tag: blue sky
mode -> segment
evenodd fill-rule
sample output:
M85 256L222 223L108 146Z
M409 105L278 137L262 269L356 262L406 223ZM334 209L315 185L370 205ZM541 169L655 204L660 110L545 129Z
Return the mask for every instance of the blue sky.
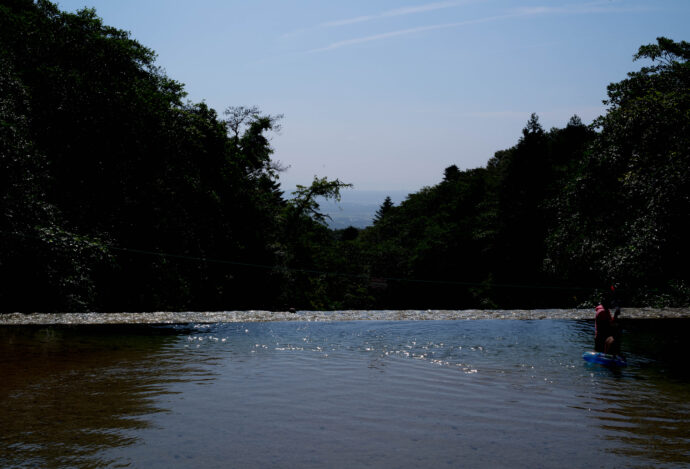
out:
M284 115L282 132L271 137L276 159L290 168L280 176L285 188L310 183L314 175L339 178L361 190L411 191L440 182L444 168L454 163L462 169L484 166L495 151L515 145L531 113L536 112L545 128L564 126L574 113L588 123L603 112L607 84L623 79L627 72L640 67L631 60L640 45L654 42L657 36L689 41L690 0L517 1L495 0L426 1L422 0L337 1L293 0L64 0L57 3L67 12L93 6L105 23L131 32L132 37L158 53L158 63L171 77L185 84L191 101L204 101L220 112L229 106L258 106L264 113Z

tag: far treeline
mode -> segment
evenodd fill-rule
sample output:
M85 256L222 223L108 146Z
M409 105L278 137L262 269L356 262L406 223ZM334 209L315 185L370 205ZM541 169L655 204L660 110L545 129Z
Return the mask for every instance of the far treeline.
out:
M614 284L624 306L687 306L690 302L687 223L690 212L690 44L661 38L633 56L645 65L608 89L607 113L587 126L575 115L565 128L545 130L532 114L516 146L496 153L484 167L465 171L450 165L438 184L410 195L398 206L385 199L371 228L330 231L317 201L338 197L349 184L320 178L286 196L279 186L280 164L273 160L268 135L279 127L280 116L265 115L255 108L231 107L221 114L203 104L186 101L185 88L155 65L155 54L122 31L105 25L92 9L67 14L47 0L1 0L0 13L0 311L102 311L395 308L506 308L569 307L586 305Z

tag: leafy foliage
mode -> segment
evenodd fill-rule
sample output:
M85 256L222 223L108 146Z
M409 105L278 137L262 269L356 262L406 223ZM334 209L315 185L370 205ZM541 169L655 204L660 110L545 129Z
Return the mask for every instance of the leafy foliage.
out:
M37 292L44 310L96 308L100 310L214 308L229 304L249 306L267 277L265 269L245 265L273 265L280 214L285 204L277 183L278 166L270 160L272 151L265 133L276 128L278 117L264 116L255 109L231 108L226 122L204 104L185 103L183 86L165 76L154 64L155 54L119 30L104 25L91 9L72 14L60 12L51 2L11 1L0 5L0 56L3 60L3 96L11 96L3 102L3 130L10 132L3 140L3 159L10 167L5 174L14 179L2 209L6 220L19 213L27 220L6 229L3 257L3 276L25 278L26 289ZM42 240L51 247L27 256L26 240ZM13 290L3 288L3 294L16 297L13 308L33 308ZM203 259L233 261L223 265ZM11 199L26 205L12 208Z
M28 95L13 72L12 65L0 57L0 279L0 300L5 310L82 309L95 295L95 287L90 278L90 265L107 257L107 253L98 242L74 234L61 227L64 223L58 209L47 201L44 186L47 181L47 162L45 156L36 149L29 136L30 121ZM40 285L40 294L36 295L36 285Z
M689 176L690 160L690 44L663 38L640 48L634 59L646 61L642 68L608 87L608 112L588 127L575 115L564 129L543 129L536 114L532 114L515 146L496 153L483 168L463 170L449 165L438 184L410 195L396 207L388 196L375 215L373 227L330 231L318 201L336 199L349 184L317 177L285 199L279 185L280 163L274 160L268 134L279 130L282 116L265 115L256 107L228 107L222 116L205 104L187 102L183 85L168 77L155 64L155 54L120 30L104 25L91 8L66 14L47 0L5 0L0 5L0 300L2 311L239 309L252 308L442 308L545 307L578 305L597 292L598 286L617 282L637 304L689 304L685 221L690 211Z
M595 276L600 282L615 281L626 287L631 296L655 290L670 297L687 298L687 271L688 245L683 226L690 211L690 67L690 44L659 37L656 44L640 47L636 60L649 59L651 64L629 74L627 79L608 87L608 112L592 125L599 130L598 138L584 159L576 175L568 184L558 202L558 224L549 237L549 255L555 270L572 277Z

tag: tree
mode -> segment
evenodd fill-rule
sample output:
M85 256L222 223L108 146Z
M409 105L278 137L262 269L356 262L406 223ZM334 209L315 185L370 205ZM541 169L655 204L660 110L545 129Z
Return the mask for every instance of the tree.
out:
M321 212L319 199L331 199L339 201L341 197L340 190L353 186L337 179L332 180L315 176L310 186L298 185L292 194L292 198L286 201L279 216L280 224L276 241L276 249L278 253L273 271L275 282L276 303L282 307L298 307L318 309L329 309L337 306L337 298L343 295L333 291L341 288L342 284L338 278L328 275L328 272L338 272L344 270L342 265L343 257L337 250L337 236L328 229L327 224L328 215Z
M342 182L338 179L330 181L325 177L321 178L315 176L310 186L297 185L292 198L288 203L289 210L288 217L289 221L302 217L308 217L320 224L325 225L326 220L329 216L320 212L320 205L318 201L319 197L326 199L332 199L339 202L341 198L340 190L344 188L351 188L352 184Z
M526 139L532 137L539 137L544 135L545 133L539 121L538 115L536 113L532 113L526 125L522 131L523 136L522 139Z
M208 309L267 306L273 295L256 293L270 289L270 265L275 264L284 203L277 181L281 165L271 160L272 150L267 134L278 129L280 116L265 116L256 108L229 108L226 121L203 103L182 103L186 95L183 85L166 76L155 64L155 53L130 37L129 33L104 25L91 8L68 14L47 0L23 0L0 3L0 70L3 167L0 207L13 237L4 236L0 260L4 274L31 273L23 283L34 290L26 298L41 299L18 308L119 310ZM8 296L19 290L6 281L2 288L3 309L9 307Z
M31 139L30 129L31 111L27 93L14 72L13 66L0 55L0 305L0 311L53 311L82 309L94 299L94 284L91 270L94 264L107 257L106 250L97 240L85 238L67 230L59 210L47 201L45 188L49 182L46 155L37 150Z
M451 182L457 180L460 175L460 171L458 167L455 165L451 165L444 170L444 181L446 181Z
M381 222L384 218L391 210L395 206L390 197L391 196L386 196L385 200L376 212L374 216L373 223L376 224Z
M613 280L625 285L629 292L642 292L654 289L687 302L687 273L688 245L683 227L690 208L690 44L660 37L655 44L641 46L634 59L650 61L638 71L630 72L627 79L608 86L608 112L592 124L600 132L594 145L559 201L558 224L549 237L549 258L555 269L583 279L588 276L603 285Z
M544 252L543 241L547 227L547 222L543 212L543 206L549 187L553 179L551 172L550 134L544 131L537 115L532 113L522 132L522 136L516 146L497 155L497 162L489 165L493 170L496 209L495 228L491 252L494 277L497 283L514 284L527 286L542 285L545 281L541 268ZM503 304L527 304L540 296L534 292L526 289L504 290Z

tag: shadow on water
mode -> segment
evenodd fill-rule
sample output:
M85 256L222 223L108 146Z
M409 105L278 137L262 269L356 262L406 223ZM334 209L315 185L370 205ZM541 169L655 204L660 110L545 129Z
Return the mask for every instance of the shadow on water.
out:
M597 382L596 401L590 404L597 409L594 415L610 443L608 452L630 458L647 461L659 468L665 465L690 464L690 355L687 345L687 338L690 331L690 321L686 319L646 320L622 320L623 329L622 348L628 359L628 368L606 367L589 364L585 365Z
M645 390L637 387L634 392L628 392L624 389L612 390L606 395L601 397L602 407L596 415L600 422L601 428L608 432L606 437L612 444L608 451L612 453L640 460L646 460L658 467L664 464L690 464L690 408L688 401L690 394L685 385L667 383L663 385L658 384Z
M114 461L102 459L103 450L131 445L137 442L136 431L150 427L149 416L169 410L161 407L155 398L168 392L171 382L210 379L207 371L201 371L179 354L172 354L170 345L177 340L175 331L154 328L81 326L77 327L38 327L0 328L0 429L0 467L100 467L112 465Z

